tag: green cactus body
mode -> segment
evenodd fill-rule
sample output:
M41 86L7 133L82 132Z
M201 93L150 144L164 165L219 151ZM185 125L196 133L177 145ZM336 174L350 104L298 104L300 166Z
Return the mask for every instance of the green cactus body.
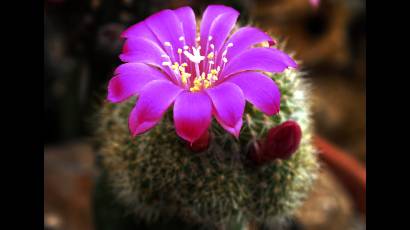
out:
M317 174L318 166L315 149L312 145L312 126L306 85L301 77L301 73L295 70L287 70L283 73L269 75L279 86L281 93L281 103L280 112L273 116L267 116L247 103L243 119L243 126L238 140L213 121L210 129L211 141L208 149L199 153L193 153L187 147L187 143L176 135L173 124L172 111L167 113L157 126L145 134L132 138L128 130L128 116L135 101L131 99L128 103L116 104L105 103L101 111L98 135L101 145L102 169L108 176L108 183L120 204L140 218L153 222L163 215L176 215L196 223L211 223L219 226L231 223L239 223L243 226L251 222L262 223L270 223L290 216L307 195ZM247 154L255 141L264 137L269 129L290 119L298 122L302 130L302 139L298 149L289 160L277 160L259 167L250 166Z

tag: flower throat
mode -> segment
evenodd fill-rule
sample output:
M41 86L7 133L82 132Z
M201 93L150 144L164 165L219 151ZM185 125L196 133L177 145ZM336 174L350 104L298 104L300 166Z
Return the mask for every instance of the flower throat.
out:
M166 50L172 57L168 55L162 55L162 58L167 59L161 64L164 66L168 66L175 75L175 80L193 93L209 87L219 80L218 76L220 72L225 66L228 61L226 57L229 48L233 46L233 43L229 43L219 57L218 54L213 43L211 43L213 37L209 35L205 51L203 52L204 56L201 55L201 46L193 47L195 46L190 47L185 44L185 39L182 35L179 39L183 48L177 48L178 57L174 57L174 48L170 42L164 42L163 44ZM196 41L199 42L201 38L197 37ZM178 60L173 63L172 60Z

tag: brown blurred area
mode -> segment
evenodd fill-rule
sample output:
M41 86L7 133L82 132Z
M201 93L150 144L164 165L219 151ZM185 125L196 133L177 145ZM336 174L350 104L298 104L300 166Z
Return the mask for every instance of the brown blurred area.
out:
M313 8L308 1L300 0L285 0L272 5L272 1L257 1L251 14L255 19L256 24L287 41L287 49L295 52L295 56L302 61L302 67L306 72L306 77L312 82L313 106L313 114L315 119L317 132L330 140L345 150L353 154L364 163L365 159L365 83L366 71L365 48L366 44L364 18L364 1L339 1L335 0L321 1L318 9Z
M307 0L233 0L227 1L149 0L145 1L129 0L114 1L94 0L90 1L48 0L45 5L45 53L46 77L45 112L48 119L44 157L44 176L45 180L44 207L44 219L45 229L66 230L93 229L91 197L95 179L98 172L95 166L95 153L88 138L93 134L90 118L95 110L95 102L98 97L105 94L105 84L111 76L112 69L119 63L117 56L121 46L118 37L121 30L160 9L191 5L198 14L210 3L222 3L233 6L241 12L241 22L249 22L273 34L277 40L286 41L286 50L294 53L296 58L301 61L301 68L312 89L312 101L316 132L350 154L364 164L366 157L365 134L365 93L366 63L365 0L322 0L318 8L313 8ZM354 229L365 229L364 221L358 217L351 197L336 176L324 165L315 187L307 201L297 214L296 219L303 229L327 229L331 230Z
M62 145L46 147L44 155L44 175L45 179L44 198L44 222L46 227L50 229L69 229L84 230L93 229L90 197L93 186L96 173L94 161L95 154L90 145L85 142L73 142Z

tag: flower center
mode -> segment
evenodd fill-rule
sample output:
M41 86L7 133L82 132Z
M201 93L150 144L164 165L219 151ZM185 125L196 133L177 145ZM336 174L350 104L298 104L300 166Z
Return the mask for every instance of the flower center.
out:
M190 47L185 44L185 40L182 36L178 39L181 43L179 48L177 48L178 57L173 57L174 50L172 44L169 42L163 42L166 50L172 57L165 55L161 56L167 60L162 63L163 66L168 66L172 71L176 80L184 87L188 89L192 92L196 92L210 87L220 79L218 77L220 72L224 67L228 61L226 57L229 48L234 45L230 42L219 57L215 48L214 44L211 43L212 39L212 35L208 37L208 42L204 52L204 56L201 55L201 46ZM199 43L199 37L195 40ZM172 59L175 61L172 63Z

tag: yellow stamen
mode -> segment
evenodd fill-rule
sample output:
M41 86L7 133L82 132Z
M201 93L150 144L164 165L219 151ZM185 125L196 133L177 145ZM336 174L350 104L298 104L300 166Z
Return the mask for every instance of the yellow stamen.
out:
M175 61L174 65L171 66L172 71L173 70L177 70L179 68L179 64L176 62Z
M207 59L212 59L214 57L214 53L212 52L210 52L207 57L209 58Z
M210 82L208 80L204 80L204 87L207 88L210 86Z
M181 78L183 84L187 84L187 80L186 75L182 75Z

